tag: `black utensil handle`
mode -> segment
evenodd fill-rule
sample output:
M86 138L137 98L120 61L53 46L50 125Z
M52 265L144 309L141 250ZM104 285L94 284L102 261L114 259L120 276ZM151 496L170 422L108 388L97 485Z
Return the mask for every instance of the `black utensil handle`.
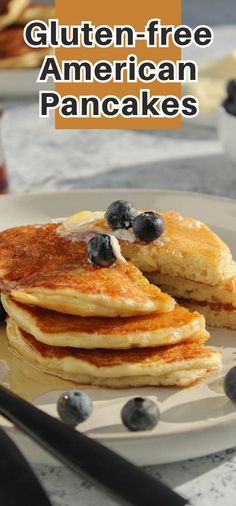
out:
M1 428L0 430L0 502L1 506L11 506L15 505L34 506L52 506L45 492L30 466L10 437L9 438Z
M87 436L67 426L60 421L43 412L31 404L12 393L3 387L0 387L0 412L18 427L57 458L75 471L83 475L98 486L102 486L105 492L112 494L120 504L140 506L181 506L189 502L141 469Z

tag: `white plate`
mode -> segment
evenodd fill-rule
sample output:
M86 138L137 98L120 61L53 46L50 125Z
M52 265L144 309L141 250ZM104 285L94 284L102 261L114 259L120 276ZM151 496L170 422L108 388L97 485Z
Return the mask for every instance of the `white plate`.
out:
M172 462L204 455L236 445L236 406L227 399L223 392L222 383L224 373L236 362L236 347L235 332L223 330L212 331L210 344L220 346L224 355L224 369L219 373L211 374L206 381L187 389L165 388L144 388L118 391L89 389L87 390L94 402L94 413L88 421L81 425L80 429L138 464L150 464ZM195 217L211 226L229 245L236 257L235 235L236 231L236 201L192 193L163 191L151 191L97 190L85 191L80 192L14 195L0 197L0 229L30 223L44 222L50 219L73 213L79 210L104 208L109 203L118 198L124 198L133 201L136 206L168 210L172 209ZM56 415L55 403L61 391L70 388L70 384L41 373L13 358L7 350L4 328L1 337L0 360L0 380L11 385L16 392L33 399L36 405L48 412ZM157 401L161 411L161 421L153 431L140 433L131 433L122 426L120 419L120 409L127 399L138 394L149 396ZM1 424L8 429L30 460L49 463L52 459L29 440L13 428L1 417ZM10 370L9 376L4 377L4 366L7 360Z

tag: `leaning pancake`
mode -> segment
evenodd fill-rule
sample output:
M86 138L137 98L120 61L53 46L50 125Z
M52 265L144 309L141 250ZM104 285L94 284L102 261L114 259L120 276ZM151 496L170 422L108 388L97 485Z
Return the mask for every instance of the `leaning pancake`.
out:
M230 304L210 303L186 299L178 299L178 302L184 306L192 311L198 311L204 316L206 320L207 326L211 327L228 328L226 329L236 330L236 308Z
M26 5L28 5L29 1L30 0L1 0L0 3L0 30L12 24L16 21L23 11Z
M236 277L231 278L219 285L213 287L204 283L201 283L188 280L181 277L174 277L161 274L158 272L146 273L150 282L159 286L164 291L175 297L211 303L216 303L224 305L230 305L236 308Z
M206 283L213 286L222 282L236 274L236 265L233 261L229 248L219 237L204 224L192 218L185 217L175 212L158 212L164 218L165 230L159 239L152 242L146 243L135 239L132 229L111 231L104 218L104 213L81 212L68 218L61 224L61 233L68 234L81 232L86 229L92 232L97 231L113 233L119 240L123 255L144 272L158 271L171 276L180 276L187 279Z
M11 294L14 299L22 303L42 307L60 312L82 316L105 316L109 317L138 315L157 312L168 312L174 308L175 302L170 296L162 293L160 289L150 284L137 268L128 262L117 261L110 267L98 267L88 261L87 254L87 242L70 237L63 237L57 234L58 224L49 224L47 225L33 225L13 228L0 233L0 288L2 292Z
M133 347L146 347L161 346L175 343L190 339L197 332L201 332L201 339L209 337L205 329L204 317L196 313L191 313L187 310L176 305L173 312L126 318L83 318L78 316L66 315L31 306L25 306L16 302L10 296L2 295L2 303L7 313L16 323L22 329L36 338L40 342L53 346L61 346L92 349L96 348L125 349Z
M205 316L207 325L214 327L219 327L232 329L236 329L236 277L231 278L220 285L213 287L205 284L187 280L179 277L171 277L156 272L147 274L148 279L153 283L158 285L162 290L176 298L183 306L188 308L191 310L197 310Z
M127 350L84 350L73 348L53 347L40 343L30 335L18 328L13 320L9 319L7 325L7 333L10 349L24 360L46 372L82 384L115 388L121 388L152 385L175 386L185 387L195 382L202 377L209 371L219 368L221 364L221 354L206 347L199 342L199 338L186 343L158 348L143 348Z
M31 48L24 42L23 35L23 27L19 26L10 27L0 32L0 69L25 68L33 68L40 67L43 61L45 56L53 51L49 48Z

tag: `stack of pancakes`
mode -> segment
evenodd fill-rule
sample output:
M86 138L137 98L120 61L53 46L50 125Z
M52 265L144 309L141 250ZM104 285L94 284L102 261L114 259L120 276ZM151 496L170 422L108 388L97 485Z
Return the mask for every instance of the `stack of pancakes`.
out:
M88 229L75 233L61 234L61 224L52 224L17 227L0 233L0 286L2 293L2 302L8 315L7 332L10 349L23 360L47 373L56 375L76 383L119 388L132 386L163 385L188 386L221 364L221 354L208 348L204 344L209 335L205 328L205 319L196 312L192 313L176 304L172 298L150 283L133 264L119 259L110 268L92 265L87 258L87 238L92 235Z
M82 232L84 228L89 229L91 233L98 232L114 233L119 239L122 252L125 258L131 260L148 278L150 282L159 286L162 290L175 298L177 302L187 308L198 311L204 315L209 326L236 329L236 264L227 245L211 230L204 224L192 218L183 216L175 212L160 212L165 224L165 230L162 236L158 240L148 243L136 240L131 231L111 231L104 218L104 213L97 213L87 212L87 214L79 213L67 218L61 225L62 232L77 230Z
M54 7L49 5L41 4L28 5L30 0L0 0L0 69L25 68L30 68L39 67L42 63L45 56L51 52L50 48L31 48L24 42L23 35L24 26L29 22L36 19L47 22L51 18L55 17Z

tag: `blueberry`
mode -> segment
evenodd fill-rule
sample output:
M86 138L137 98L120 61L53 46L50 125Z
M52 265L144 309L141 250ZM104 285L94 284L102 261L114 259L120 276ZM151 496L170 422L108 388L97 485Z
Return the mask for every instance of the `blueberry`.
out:
M110 236L107 234L97 234L88 241L87 250L88 257L92 263L105 267L108 267L115 263L116 259L112 248Z
M81 391L77 390L72 390L62 394L59 398L57 402L57 411L59 416L64 423L72 427L74 427L78 424L86 420L92 413L92 403L88 395Z
M133 232L137 238L143 241L150 242L160 237L164 230L164 222L162 218L159 214L152 212L146 212L138 215L135 219L133 223Z
M0 303L0 324L4 323L6 319L6 313L4 308L1 302Z
M236 79L232 79L228 81L227 86L227 92L228 98L233 99L236 101Z
M121 418L123 423L129 430L134 431L150 430L154 428L157 424L160 418L160 412L158 407L153 401L146 398L136 397L131 399L126 403L122 409L121 414Z
M113 230L120 229L127 229L132 227L133 222L134 218L138 215L138 211L133 204L125 200L117 200L108 206L107 210L105 214L105 218L109 225Z
M236 403L236 366L234 366L228 371L224 379L224 391L227 397L232 401Z

